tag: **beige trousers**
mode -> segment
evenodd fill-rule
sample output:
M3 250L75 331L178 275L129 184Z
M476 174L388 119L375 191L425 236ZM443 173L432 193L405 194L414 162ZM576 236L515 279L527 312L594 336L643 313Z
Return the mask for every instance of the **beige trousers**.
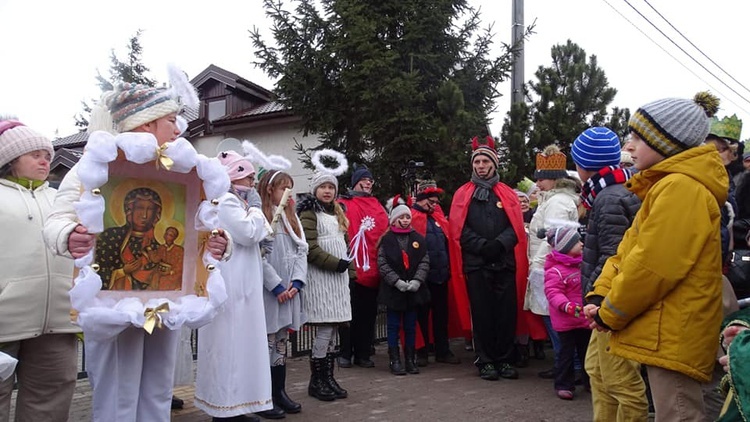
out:
M18 359L15 375L0 383L0 422L5 422L9 420L12 393L14 381L18 381L18 391L16 403L15 422L62 422L67 421L77 378L77 339L75 334L46 334L39 337L0 344L0 350Z
M647 366L648 376L656 415L655 422L681 422L688 421L703 422L705 418L705 411L701 384L696 380L682 373L653 366Z

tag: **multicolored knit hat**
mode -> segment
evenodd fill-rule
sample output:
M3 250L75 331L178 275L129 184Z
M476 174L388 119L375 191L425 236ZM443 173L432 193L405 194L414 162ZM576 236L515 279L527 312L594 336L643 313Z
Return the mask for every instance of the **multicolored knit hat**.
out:
M430 197L438 197L444 193L444 190L438 187L435 180L430 179L428 180L423 180L418 183L417 189L416 200L419 201L426 199Z
M566 170L566 157L556 145L549 145L540 153L536 154L536 169L534 175L535 179L553 179L551 180L562 179L568 177L568 174Z
M576 226L559 226L546 229L546 237L547 241L552 248L557 251L564 254L568 253L577 243L581 241L581 237Z
M172 97L166 88L153 88L145 85L126 83L117 84L114 90L105 94L102 98L110 112L112 120L119 132L126 132L170 114L178 112L181 108L180 104Z
M658 100L647 104L639 108L631 117L628 123L629 130L639 136L646 144L664 157L670 157L691 148L701 145L705 140L709 132L710 119L718 110L720 100L708 92L699 92L692 100L672 98Z
M29 128L19 121L11 120L0 120L0 167L25 154L38 150L44 150L49 152L50 156L54 158L54 149L50 140L43 135Z
M170 88L157 88L140 84L126 83L117 83L112 90L103 93L99 102L93 109L87 130L91 132L99 130L126 132L170 114L179 112L183 106L197 108L200 103L196 90L189 81L185 73L174 65L169 65L167 70L169 75Z
M472 138L472 151L471 161L473 162L476 156L482 155L488 157L492 161L494 165L496 171L499 167L499 159L496 151L494 138L491 136L486 136L486 144L479 144L479 138L477 137Z
M226 170L230 180L233 181L243 179L256 172L252 163L245 157L234 151L230 150L219 153L217 157Z
M574 162L577 166L585 170L596 171L605 167L619 165L620 161L620 139L614 132L605 127L592 127L587 129L576 138L571 147L571 155Z

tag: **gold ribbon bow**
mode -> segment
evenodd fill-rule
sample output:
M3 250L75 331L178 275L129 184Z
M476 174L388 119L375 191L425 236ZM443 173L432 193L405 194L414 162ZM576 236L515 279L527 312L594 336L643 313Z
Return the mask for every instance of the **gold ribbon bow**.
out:
M163 168L168 171L170 170L174 164L174 160L169 157L165 154L166 149L167 151L168 145L163 143L157 150L157 160L156 158L155 163L157 170Z
M144 311L144 315L146 319L143 325L143 329L150 335L155 327L162 328L162 317L158 314L169 312L169 304L165 302L155 308L148 308Z

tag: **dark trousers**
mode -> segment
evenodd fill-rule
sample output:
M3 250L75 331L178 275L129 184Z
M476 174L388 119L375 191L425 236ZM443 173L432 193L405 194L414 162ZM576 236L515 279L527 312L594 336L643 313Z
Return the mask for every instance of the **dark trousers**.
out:
M586 357L587 348L590 340L591 330L587 329L575 329L568 331L558 332L560 343L559 355L556 360L555 373L555 390L569 390L573 391L575 388L575 355ZM583 370L584 385L589 385L588 374Z
M415 346L416 328L417 314L416 310L404 311L399 311L388 309L387 312L387 338L389 348L397 347L399 343L399 336L403 321L404 341L404 348L412 348Z
M423 306L419 307L417 316L420 327L425 343L426 348L429 344L429 321L430 311L432 311L432 327L436 356L440 357L445 356L449 353L448 330L448 282L440 284L428 283L431 295L431 302Z
M477 358L475 364L479 366L488 363L505 363L512 364L514 360L514 346L517 312L515 276L514 272L508 271L494 271L480 270L466 274L467 289L471 307L472 324L474 347Z
M367 287L355 282L351 282L350 285L352 316L352 320L349 327L340 326L339 331L341 355L345 358L350 359L354 357L358 359L368 359L370 355L370 348L372 344L377 313L377 301L378 289Z

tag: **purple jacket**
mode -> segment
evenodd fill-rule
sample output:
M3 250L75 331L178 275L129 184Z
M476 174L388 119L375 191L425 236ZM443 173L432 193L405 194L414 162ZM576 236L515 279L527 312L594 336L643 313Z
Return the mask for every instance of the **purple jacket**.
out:
M588 328L589 324L581 313L578 318L565 312L565 307L569 302L576 306L582 306L580 265L582 260L581 256L572 257L553 250L546 256L545 267L545 294L549 303L549 312L553 329L558 332L581 328Z

